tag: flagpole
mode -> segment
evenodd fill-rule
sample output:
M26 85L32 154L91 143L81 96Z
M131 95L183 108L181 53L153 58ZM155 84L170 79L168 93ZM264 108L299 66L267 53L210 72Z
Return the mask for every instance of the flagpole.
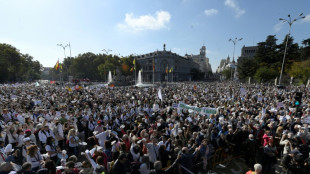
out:
M167 75L167 84L169 81L169 74L168 70L169 72L168 63L167 65L167 71L166 69L167 73L166 71Z
M155 77L155 57L154 55L153 62L153 68L152 66L153 70L153 83L154 85Z
M137 84L136 77L136 60L134 58L135 62L134 66L135 72L135 84Z
M174 68L172 66L172 83L173 81L173 74Z

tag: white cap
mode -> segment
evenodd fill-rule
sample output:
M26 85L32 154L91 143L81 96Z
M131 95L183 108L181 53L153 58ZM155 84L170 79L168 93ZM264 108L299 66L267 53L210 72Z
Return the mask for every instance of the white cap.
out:
M25 137L27 138L23 138L23 142L31 141L30 137Z

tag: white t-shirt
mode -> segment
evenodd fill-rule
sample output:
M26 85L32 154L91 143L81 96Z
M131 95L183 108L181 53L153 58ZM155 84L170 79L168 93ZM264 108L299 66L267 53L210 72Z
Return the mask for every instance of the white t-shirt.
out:
M104 144L105 141L108 135L107 131L103 131L105 132L102 132L98 134L95 136L98 140L99 145L105 149Z
M47 145L46 144L45 149L47 152L51 151L52 152L56 152L56 148L54 145L54 148L49 145ZM55 153L50 156L50 157L54 157L58 154L56 153Z
M78 143L71 143L71 140L73 137L74 141L75 142L80 139L76 136L70 136L69 139L69 147L77 147L78 145Z

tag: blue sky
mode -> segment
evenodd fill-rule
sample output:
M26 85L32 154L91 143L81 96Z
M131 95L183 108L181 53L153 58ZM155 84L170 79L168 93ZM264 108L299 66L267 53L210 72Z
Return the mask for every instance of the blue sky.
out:
M57 45L71 43L72 56L87 52L104 53L102 49L113 50L108 53L124 56L131 54L142 54L162 49L165 42L167 49L182 55L187 54L198 54L202 45L206 45L207 53L214 72L222 59L233 55L233 43L227 41L231 38L243 38L236 46L235 57L240 56L242 45L251 46L265 40L267 35L276 35L279 42L283 40L288 31L288 23L279 23L279 18L287 18L288 13L294 17L303 12L306 18L293 24L292 35L297 43L310 37L310 0L304 0L294 1L290 0L0 0L0 43L7 43L13 45L23 53L27 53L33 56L35 60L39 60L44 67L53 67L58 59L62 61L64 57L63 49ZM66 49L66 56L70 54L69 49Z

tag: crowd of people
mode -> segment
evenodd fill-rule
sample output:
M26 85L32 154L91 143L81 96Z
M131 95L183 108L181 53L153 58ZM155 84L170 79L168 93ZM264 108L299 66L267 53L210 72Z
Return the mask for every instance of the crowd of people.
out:
M289 86L282 88L270 85L231 83L226 82L198 83L190 83L176 83L158 87L115 87L83 86L73 89L67 86L44 84L8 84L0 85L0 174L14 173L23 174L43 173L53 174L57 173L74 174L108 173L113 174L157 174L166 173L179 174L206 173L214 167L214 156L220 157L219 163L237 157L244 160L250 171L266 174L275 172L275 164L279 165L284 173L306 173L310 171L309 149L310 141L310 95L309 88L302 86ZM180 107L180 102L192 107L201 108L205 107L216 109L216 114L204 114L193 110ZM295 106L295 92L302 92L302 102Z

